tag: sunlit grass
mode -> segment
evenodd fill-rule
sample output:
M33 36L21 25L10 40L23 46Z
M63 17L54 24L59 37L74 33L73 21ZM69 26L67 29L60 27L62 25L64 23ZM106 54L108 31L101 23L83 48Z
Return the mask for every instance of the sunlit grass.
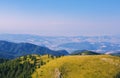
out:
M93 55L95 56L68 56L62 57L58 59L53 59L55 60L48 62L45 66L44 64L41 68L37 68L35 72L32 74L32 78L55 78L58 72L59 72L61 77L64 78L114 78L120 71L120 57L111 56L107 55L95 55L97 56ZM56 70L56 69L58 69L57 73Z

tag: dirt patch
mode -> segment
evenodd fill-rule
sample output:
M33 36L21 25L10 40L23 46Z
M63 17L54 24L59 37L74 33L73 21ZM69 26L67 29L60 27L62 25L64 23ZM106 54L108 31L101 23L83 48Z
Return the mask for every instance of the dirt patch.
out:
M58 68L55 68L55 78L63 78L61 75L61 73Z

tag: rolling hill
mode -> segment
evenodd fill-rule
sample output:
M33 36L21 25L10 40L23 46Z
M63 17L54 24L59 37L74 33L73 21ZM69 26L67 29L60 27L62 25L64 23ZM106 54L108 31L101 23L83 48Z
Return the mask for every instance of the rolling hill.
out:
M2 62L0 64L0 78L120 78L120 57L116 56L106 55L90 55L82 56L78 55L66 56L59 57L50 55L43 55L45 56L37 55L26 55L28 56L24 56L11 60L6 60L0 59Z
M17 57L26 55L31 54L40 54L41 55L50 54L55 56L68 55L68 52L64 50L54 51L55 50L50 50L49 48L36 45L29 43L16 43L5 41L0 41L0 57L3 58L16 58Z
M79 50L72 52L71 55L100 55L100 53L92 52L94 51L82 50Z
M51 61L45 65L41 66L41 67L36 69L34 73L32 74L32 78L49 78L47 77L52 78L120 78L120 57L113 56L107 55L95 55L91 56L67 56L56 59Z

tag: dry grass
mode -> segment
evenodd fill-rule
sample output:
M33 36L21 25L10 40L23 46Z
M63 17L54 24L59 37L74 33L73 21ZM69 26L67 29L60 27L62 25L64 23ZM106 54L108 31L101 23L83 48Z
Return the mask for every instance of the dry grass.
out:
M44 64L41 68L37 68L35 72L32 74L32 78L55 78L56 73L56 69L58 69L57 73L60 73L60 76L63 78L114 78L120 71L120 57L111 56L107 55L95 55L97 56L93 55L95 56L67 56L56 59L53 60L49 62L45 65ZM44 56L43 59L45 58Z

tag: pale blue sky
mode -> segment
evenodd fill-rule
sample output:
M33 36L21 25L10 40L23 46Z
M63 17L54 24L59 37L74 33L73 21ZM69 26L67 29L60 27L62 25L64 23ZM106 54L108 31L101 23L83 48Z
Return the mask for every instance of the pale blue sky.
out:
M88 35L115 35L120 33L120 0L0 0L0 33L27 34L33 34L49 36L69 36Z

